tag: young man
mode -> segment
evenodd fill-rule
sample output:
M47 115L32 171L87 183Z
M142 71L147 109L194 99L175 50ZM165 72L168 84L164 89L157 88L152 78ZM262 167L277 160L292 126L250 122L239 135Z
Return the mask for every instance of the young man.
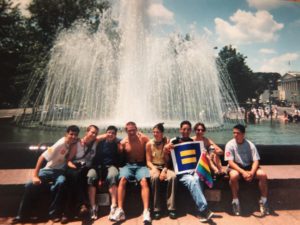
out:
M111 196L111 210L109 215L109 219L112 220L115 212L117 208L117 186L119 174L118 167L119 161L120 139L117 138L117 128L114 126L108 126L104 135L99 135L98 138L101 141L97 144L96 153L93 162L92 169L89 170L87 175L88 179L88 189L91 208L91 219L97 219L97 214L98 208L95 201L96 191L96 186L101 186L104 181L108 183L110 196Z
M53 195L53 199L49 208L49 215L50 219L54 222L58 222L61 218L62 214L62 203L63 197L65 190L65 181L66 179L64 175L65 172L66 156L69 152L74 143L76 143L78 139L79 129L77 126L73 125L67 128L65 136L57 141L54 145L50 147L38 158L32 179L32 180L25 185L25 192L23 196L22 200L20 204L17 216L12 223L21 223L22 221L26 221L28 215L27 212L30 208L32 200L41 189L45 187L50 189ZM41 169L42 166L45 161L48 161L45 167Z
M79 215L82 217L88 213L88 209L89 201L87 194L87 174L92 165L93 160L96 153L96 145L97 147L96 139L99 129L96 125L89 125L86 130L84 137L77 142L76 146L71 151L68 157L70 159L68 162L68 168L66 172L68 191L68 202L67 206L65 210L66 215L61 222L66 224L68 221L68 217L72 217L72 210L74 204L79 210Z
M239 179L242 178L249 183L255 179L259 179L259 186L261 194L261 198L259 202L261 214L264 216L269 214L269 209L267 199L268 191L267 180L267 176L265 172L259 167L259 163L260 157L256 148L254 144L245 138L245 134L246 130L244 125L239 124L233 127L233 139L228 142L225 147L225 161L227 161L230 168L229 174L230 178L230 184L233 198L232 203L233 211L234 215L240 215L240 206L238 197L239 183Z
M125 214L123 209L123 205L125 196L126 188L126 184L128 180L136 180L140 183L141 187L141 196L143 203L144 209L143 214L143 218L144 222L151 222L149 207L149 196L150 192L147 180L150 176L148 168L146 167L145 156L146 143L149 141L149 138L142 133L138 132L136 124L133 122L128 122L125 127L128 136L121 141L122 151L125 151L126 155L126 159L127 163L124 167L120 168L120 178L118 190L118 207L115 213L112 217L112 219L118 221L125 220Z
M189 191L193 199L196 204L197 208L200 218L200 222L206 222L211 219L212 215L213 217L213 212L210 210L208 208L207 202L203 193L203 183L195 172L191 173L186 173L178 175L177 174L178 180L178 181L182 183ZM170 153L170 151L174 148L174 144L177 144L185 142L193 141L193 140L190 136L192 130L192 126L190 122L188 121L182 121L180 125L180 132L181 136L171 139L171 143L165 146L165 152Z

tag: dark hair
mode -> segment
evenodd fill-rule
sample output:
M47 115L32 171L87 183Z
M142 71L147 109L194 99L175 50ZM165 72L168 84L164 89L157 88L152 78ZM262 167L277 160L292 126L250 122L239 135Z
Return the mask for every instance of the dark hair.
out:
M183 125L187 125L191 127L192 127L192 123L191 125L190 121L186 120L185 120L180 123L180 127L181 129Z
M206 131L206 127L205 127L204 123L199 122L195 124L193 128L195 132L197 130L198 126L202 126L204 131Z
M89 125L86 130L87 132L90 131L90 130L92 127L96 129L98 133L99 129L96 125Z
M106 132L110 130L116 131L115 132L116 134L118 130L116 126L111 125L107 127Z
M128 121L130 122L127 122L125 126L125 130L127 130L127 126L131 125L134 126L136 127L134 128L137 128L136 123L132 121Z
M71 131L76 133L79 134L80 130L78 126L74 125L70 125L72 126L68 126L66 130L66 133L69 133Z
M153 129L157 128L159 131L163 133L164 132L164 128L163 124L165 123L160 123L156 124L153 128Z
M245 133L246 131L246 130L245 126L241 124L238 124L234 126L233 129L238 129L241 133Z

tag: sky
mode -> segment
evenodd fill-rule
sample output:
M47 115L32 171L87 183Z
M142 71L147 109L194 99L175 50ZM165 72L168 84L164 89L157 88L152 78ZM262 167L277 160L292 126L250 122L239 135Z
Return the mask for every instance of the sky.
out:
M255 72L278 72L282 75L289 71L300 71L300 47L299 43L300 37L300 1L276 0L151 0L157 4L156 13L165 23L175 27L182 32L189 32L191 25L199 33L208 36L212 43L220 49L227 45L231 45L237 49L240 53L247 57L246 60L247 65ZM160 9L160 14L157 10Z
M239 52L245 56L247 65L255 72L278 72L282 75L289 71L300 71L300 47L299 43L300 35L300 0L196 0L146 0L151 2L149 9L149 15L159 20L167 30L175 30L184 34L190 32L192 28L201 35L208 37L213 46L219 47L216 51L218 51L227 45L232 45ZM23 10L30 0L14 0L20 2Z

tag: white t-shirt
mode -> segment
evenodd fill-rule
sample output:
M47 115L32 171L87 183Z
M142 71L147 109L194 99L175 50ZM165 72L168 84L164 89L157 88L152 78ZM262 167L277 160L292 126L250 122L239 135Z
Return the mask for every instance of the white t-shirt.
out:
M65 143L65 137L64 137L60 139L52 146L48 148L42 155L48 162L44 168L47 169L61 169L65 166L66 160L66 155L68 154L70 146L69 145Z
M96 148L97 144L98 143L94 142L89 152L85 155L85 153L88 149L88 147L80 142L80 140L77 144L77 150L75 158L73 161L74 162L78 162L85 163L86 166L90 167L92 164L93 159L96 153Z
M246 167L252 165L253 161L260 160L260 157L256 148L254 144L250 141L246 139L245 138L243 144L238 144L235 139L232 139L226 144L225 149L225 155L224 157L225 161L233 160L236 163L244 167Z

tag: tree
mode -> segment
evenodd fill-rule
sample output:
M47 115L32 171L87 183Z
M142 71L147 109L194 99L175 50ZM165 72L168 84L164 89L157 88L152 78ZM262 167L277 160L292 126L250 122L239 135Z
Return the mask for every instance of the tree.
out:
M61 29L69 28L76 20L85 20L97 25L99 23L100 13L105 9L109 7L108 1L90 0L33 0L29 6L29 10L31 15L31 23L35 25L40 31L42 35L42 39L43 43L48 45L50 49L57 34Z
M16 107L27 89L30 80L38 74L41 77L37 78L42 82L44 78L43 68L46 66L49 59L49 52L52 47L57 34L63 29L67 29L77 20L84 20L92 26L91 32L96 30L100 22L100 15L104 9L109 7L108 1L102 0L32 0L29 6L30 17L26 18L22 16L17 6L13 6L13 0L0 0L0 65L1 69L0 86L0 107ZM40 93L38 88L35 93Z
M13 4L11 0L1 0L0 3L0 66L1 70L0 85L0 107L12 107L16 106L16 103L20 97L19 93L15 85L15 79L17 75L17 68L20 62L21 56L24 49L24 34L26 27L24 20L20 13L17 6L13 7Z
M264 91L269 89L270 91L275 90L277 90L277 80L280 79L281 75L278 73L271 73L258 72L253 74L253 76L256 78L253 80L256 96L257 102L259 101L259 97Z
M218 61L221 66L221 68L225 69L228 73L231 79L233 86L235 92L239 103L246 103L247 99L256 97L255 89L254 84L254 78L253 73L250 68L246 64L245 59L247 58L240 53L234 48L230 45L231 46L226 46L219 52Z

